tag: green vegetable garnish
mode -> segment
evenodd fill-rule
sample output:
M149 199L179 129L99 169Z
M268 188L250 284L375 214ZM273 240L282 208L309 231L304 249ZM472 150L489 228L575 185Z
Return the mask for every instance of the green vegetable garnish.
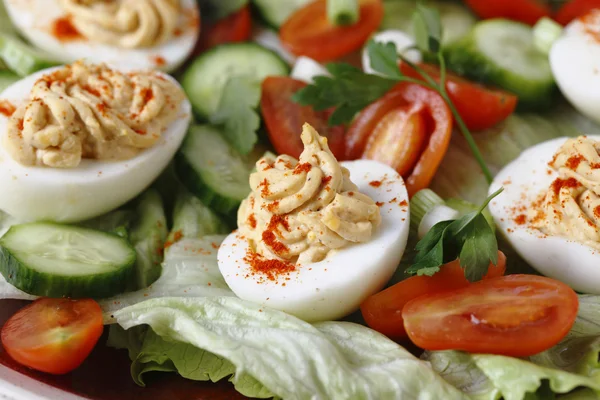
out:
M372 40L368 43L367 48L372 67L379 75L368 74L346 63L331 63L326 66L332 77L319 76L314 78L314 83L299 91L292 98L300 104L313 106L318 111L336 107L329 120L329 125L337 125L350 122L357 112L378 99L400 82L410 82L422 85L438 93L448 105L461 132L464 136L488 183L492 182L492 176L469 130L450 99L446 89L446 68L444 58L440 51L442 28L438 10L418 4L413 17L414 34L418 49L437 58L440 68L440 78L438 82L418 66L398 54L395 43L378 43ZM424 82L403 75L397 65L398 57L417 71L424 78Z
M435 225L416 246L417 253L414 264L405 271L409 274L426 275L430 276L439 271L442 265L458 258L468 280L472 282L482 279L487 272L490 261L495 265L498 260L498 247L496 238L493 230L488 223L482 213L490 201L503 191L502 187L486 199L479 209L456 220L441 221Z
M224 134L231 145L238 151L243 154L247 154L252 150L258 139L257 132L260 125L260 118L256 110L260 100L260 83L247 77L239 76L233 76L226 83L217 110L210 118L210 122L216 125L222 125Z

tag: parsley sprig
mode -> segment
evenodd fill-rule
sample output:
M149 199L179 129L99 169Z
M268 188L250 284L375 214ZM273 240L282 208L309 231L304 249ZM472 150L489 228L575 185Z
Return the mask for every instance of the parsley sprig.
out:
M346 63L331 63L326 66L332 77L320 76L314 78L314 83L297 92L294 97L295 101L303 105L312 105L317 111L335 107L329 121L332 126L350 122L358 112L381 97L400 82L410 82L420 84L439 93L449 107L459 129L465 138L487 181L491 184L492 176L470 132L449 96L446 89L446 67L444 58L441 52L441 42L442 30L439 12L435 9L418 3L412 18L417 48L423 52L430 53L438 60L440 71L439 81L435 80L421 68L398 53L394 43L378 43L373 40L369 41L367 48L372 68L378 74L368 74ZM423 77L423 81L403 75L397 65L398 57L413 68Z
M498 248L495 234L482 213L492 199L501 193L503 189L501 188L486 199L479 209L456 220L441 221L434 226L416 246L417 254L413 264L406 270L406 274L426 275L430 276L438 272L443 264L458 259L465 272L465 277L470 281L476 281L482 279L487 272L490 262L496 265L498 261Z

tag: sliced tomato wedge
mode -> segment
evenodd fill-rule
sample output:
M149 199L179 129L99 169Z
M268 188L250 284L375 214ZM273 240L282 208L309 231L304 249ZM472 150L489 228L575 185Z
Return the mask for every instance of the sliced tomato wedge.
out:
M460 266L459 261L455 260L441 267L439 272L431 276L414 276L406 279L366 299L360 306L362 315L369 327L395 340L402 340L408 337L404 327L404 322L402 316L403 307L410 301L424 295L449 291L469 286L471 283L464 277L464 271ZM497 265L490 264L487 275L482 279L488 279L504 275L506 267L506 256L499 250Z
M334 155L340 160L344 160L344 128L340 126L329 127L327 122L332 111L316 111L310 106L301 106L291 99L292 95L307 85L303 82L289 77L279 76L272 76L265 79L262 84L261 110L267 129L270 141L278 154L286 154L298 159L304 148L300 138L300 134L304 123L309 123L323 136L327 137L329 146Z
M449 96L463 120L469 129L474 131L486 129L492 127L505 119L514 112L516 107L518 98L513 94L497 89L492 89L476 83L467 80L450 72L446 72L446 89ZM438 82L440 77L440 69L436 66L425 64L418 65L430 76ZM414 69L405 63L400 63L400 69L404 75L418 79L423 80L423 77Z
M3 327L0 335L3 346L8 354L17 362L33 369L52 374L65 374L77 368L87 357L95 346L103 331L103 324L102 311L98 303L91 299L79 300L42 298L20 310L7 321Z
M196 54L221 44L246 41L250 38L251 32L251 19L250 6L246 5L239 10L212 24L209 24L203 28L201 34L197 47Z
M571 0L562 6L555 14L554 19L562 25L566 25L575 19L584 15L595 9L600 9L600 0Z
M426 122L422 112L423 104L418 103L411 106L399 107L388 112L378 123L368 139L362 157L364 158L377 160L388 165L397 170L400 175L406 176L414 168L427 141Z
M396 86L384 96L361 111L353 121L346 135L346 159L369 158L384 162L395 160L389 164L401 170L410 196L429 185L446 152L450 141L453 119L449 109L439 94L418 84L404 82ZM425 134L423 140L421 128Z
M549 7L541 1L535 0L465 0L466 4L470 6L475 13L480 17L484 19L499 18L505 18L522 22L533 26L541 17L550 17L551 11Z
M295 55L304 55L319 61L330 61L344 56L360 48L377 29L382 21L384 12L382 0L359 0L359 21L351 26L335 26L327 19L327 0L316 0L295 12L283 25L280 30L280 39L284 46Z
M544 277L532 275L510 275L481 281L464 288L452 291L422 296L409 302L404 308L402 314L406 331L412 342L423 349L432 350L460 350L476 353L498 354L517 357L524 357L533 355L548 349L558 343L571 329L578 312L578 297L570 287L559 281Z

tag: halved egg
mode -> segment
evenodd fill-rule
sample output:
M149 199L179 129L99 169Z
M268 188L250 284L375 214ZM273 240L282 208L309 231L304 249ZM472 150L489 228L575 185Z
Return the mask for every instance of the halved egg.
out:
M535 212L540 207L536 203L541 195L545 194L558 176L557 172L547 166L557 151L569 138L562 137L541 143L526 150L515 160L502 169L495 177L488 193L493 193L501 187L505 190L489 204L489 208L498 228L522 258L543 275L562 281L578 291L594 294L600 294L600 251L584 243L563 236L547 235L532 226L528 212L532 207ZM591 139L600 140L600 136L590 136Z
M87 38L76 29L73 20L77 16L70 16L61 5L61 0L4 0L7 11L13 23L24 37L37 47L45 51L61 62L70 63L80 59L95 63L103 62L133 66L137 68L153 68L171 71L181 65L193 50L200 31L199 9L195 0L178 0L180 5L179 20L169 39L155 46L150 47L126 48L102 43L91 37ZM122 28L124 26L134 29L157 28L162 10L157 6L155 12L150 13L149 7L153 6L154 1L136 3L130 1L127 9L115 14L113 21L103 21L104 25ZM115 28L115 36L124 36L129 32L120 32ZM93 14L98 12L90 5L88 12ZM156 0L157 3L173 3L166 0ZM130 35L135 36L137 31Z
M365 298L381 289L389 280L397 268L406 246L409 229L409 208L407 191L402 178L391 168L379 162L367 160L360 160L339 163L349 170L352 182L356 184L360 192L366 194L380 206L381 224L368 242L348 246L331 253L322 261L304 265L296 265L295 270L279 276L274 280L270 280L260 273L256 273L244 259L249 251L248 241L235 232L229 235L222 244L218 253L219 268L229 286L238 297L292 314L307 321L335 320L354 312Z
M557 84L564 95L580 112L596 122L600 122L600 10L595 10L583 18L575 20L565 28L562 36L556 40L551 49L549 56L550 65Z
M103 161L83 159L77 167L66 169L23 165L14 160L2 145L9 117L0 114L0 209L20 220L26 221L39 220L48 220L60 222L72 222L84 220L100 215L118 207L135 197L154 181L171 160L182 142L191 119L191 106L188 100L184 99L180 106L176 120L170 124L157 143L130 159L123 161ZM15 83L2 92L0 101L6 101L17 107L26 101L35 82L40 78L57 69L51 68L34 74ZM173 78L166 74L159 73L163 77L179 85Z

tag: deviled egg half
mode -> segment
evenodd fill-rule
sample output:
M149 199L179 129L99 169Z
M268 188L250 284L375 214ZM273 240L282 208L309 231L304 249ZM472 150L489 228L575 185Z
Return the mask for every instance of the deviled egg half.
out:
M92 62L120 63L139 68L156 68L168 71L173 70L183 63L193 50L200 31L199 9L196 0L116 0L112 1L98 0L3 0L12 22L29 41L58 60L67 63L82 59Z
M559 138L539 144L528 149L498 173L490 188L490 194L504 186L504 191L490 203L489 207L496 223L515 250L532 266L544 275L563 281L578 291L600 295L600 136L583 136L576 138Z
M218 251L218 262L220 270L230 288L241 298L289 313L308 321L316 321L338 319L354 311L364 299L382 288L396 270L405 248L409 229L409 215L408 194L401 176L391 168L376 161L364 160L338 163L328 146L326 138L321 137L310 125L305 123L301 137L305 149L298 160L285 155L277 157L265 156L256 163L257 171L250 176L251 193L242 203L238 212L238 230L227 237Z
M155 71L128 71L113 69L103 64L99 65L78 62L71 65L41 71L11 85L0 96L0 160L0 209L21 221L48 220L63 222L74 222L94 217L119 207L139 194L159 175L173 157L185 136L191 117L191 106L179 84L168 75Z
M565 28L561 36L553 44L549 55L550 65L557 84L564 95L582 114L595 121L600 123L600 9L596 9L584 16L576 19Z

